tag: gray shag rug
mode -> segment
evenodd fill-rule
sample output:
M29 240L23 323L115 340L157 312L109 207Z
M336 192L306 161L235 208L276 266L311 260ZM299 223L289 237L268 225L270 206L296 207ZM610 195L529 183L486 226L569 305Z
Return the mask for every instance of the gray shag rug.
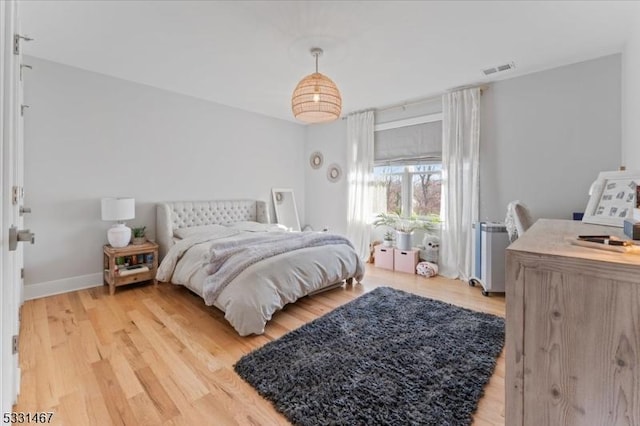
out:
M235 366L235 371L269 401L295 425L469 425L483 389L491 376L504 343L504 319L492 315L469 310L382 286L295 330L241 358Z

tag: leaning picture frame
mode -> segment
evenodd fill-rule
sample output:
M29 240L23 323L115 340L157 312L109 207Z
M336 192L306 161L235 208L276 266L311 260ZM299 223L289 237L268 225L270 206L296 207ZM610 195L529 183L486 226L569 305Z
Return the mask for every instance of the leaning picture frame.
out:
M625 219L633 216L633 210L637 205L637 187L640 182L640 171L612 171L610 172L600 172L597 179L593 184L590 191L591 195L584 214L582 221L588 223L619 227L623 227Z

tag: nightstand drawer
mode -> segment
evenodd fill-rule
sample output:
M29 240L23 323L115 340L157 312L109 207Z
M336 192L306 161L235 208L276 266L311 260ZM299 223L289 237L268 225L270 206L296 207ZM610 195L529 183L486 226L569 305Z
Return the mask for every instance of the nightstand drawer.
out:
M114 279L114 283L116 287L122 285L146 281L154 279L155 275L155 271L150 271L134 274L122 276L116 276Z
M374 263L376 267L392 270L394 269L394 251L393 247L387 247L379 245L375 247L375 258Z

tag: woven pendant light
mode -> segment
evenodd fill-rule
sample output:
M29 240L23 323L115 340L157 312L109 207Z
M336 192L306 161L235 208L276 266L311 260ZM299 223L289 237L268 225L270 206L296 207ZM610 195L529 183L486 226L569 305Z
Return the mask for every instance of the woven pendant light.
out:
M318 72L318 57L324 52L319 48L311 48L311 54L315 57L316 65L316 72L305 77L299 82L292 95L292 110L295 117L299 120L309 123L319 123L333 121L340 117L342 105L341 95L335 83L328 77Z

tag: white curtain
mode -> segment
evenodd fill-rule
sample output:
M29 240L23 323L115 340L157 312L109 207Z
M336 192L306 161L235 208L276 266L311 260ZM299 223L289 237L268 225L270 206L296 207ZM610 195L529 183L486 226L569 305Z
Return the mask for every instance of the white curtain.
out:
M457 278L468 280L472 272L472 224L478 220L479 200L479 140L480 88L474 88L452 92L443 96L443 154L442 177L442 201L441 205L443 222L440 249L440 274L450 278Z
M370 227L369 222L372 212L371 182L372 178L374 153L374 111L366 111L361 113L355 113L348 116L347 121L347 157L348 199L347 236L352 242L360 258L365 261L369 258Z

